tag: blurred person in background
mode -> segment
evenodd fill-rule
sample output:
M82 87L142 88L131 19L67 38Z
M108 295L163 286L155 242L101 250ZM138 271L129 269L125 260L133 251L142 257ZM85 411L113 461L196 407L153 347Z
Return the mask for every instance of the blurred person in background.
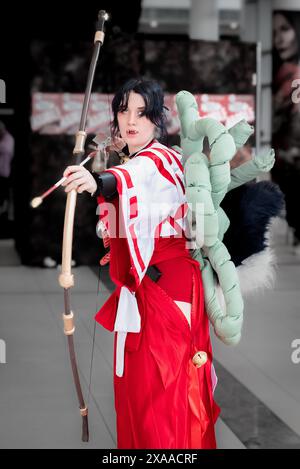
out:
M0 227L2 237L7 237L7 231L9 200L10 196L11 174L11 167L12 161L14 154L14 139L13 137L6 128L5 124L0 120L0 216L2 221Z

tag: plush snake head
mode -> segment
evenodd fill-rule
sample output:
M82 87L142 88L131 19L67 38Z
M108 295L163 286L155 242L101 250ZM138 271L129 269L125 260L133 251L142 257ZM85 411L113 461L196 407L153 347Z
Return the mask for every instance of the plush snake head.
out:
M203 136L196 136L196 138L191 138L191 131L195 124L200 118L198 110L198 106L195 97L188 91L183 90L176 94L176 103L181 129L180 135L181 137L181 147L184 154L186 158L195 152L202 152L203 148Z
M254 127L249 124L248 123L245 119L243 119L229 129L229 132L233 138L237 149L242 147L247 141L250 136L254 133Z

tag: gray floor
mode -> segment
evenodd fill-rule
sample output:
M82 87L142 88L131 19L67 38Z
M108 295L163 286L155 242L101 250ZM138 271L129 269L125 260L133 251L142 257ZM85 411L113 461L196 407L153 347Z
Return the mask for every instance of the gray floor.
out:
M0 363L1 389L0 412L0 448L115 448L116 440L112 382L112 335L100 327L96 328L92 383L89 401L90 441L87 445L80 442L81 423L71 373L66 342L62 329L61 315L63 307L63 294L57 282L58 273L57 269L40 269L21 266L10 242L0 242L0 344L6 345L6 363ZM237 347L227 347L213 336L213 346L219 380L215 397L222 409L222 414L216 425L218 448L300 447L300 364L294 364L291 359L291 341L300 337L299 307L300 301L299 277L300 269L300 259L295 257L286 237L287 231L284 223L280 220L276 226L275 246L278 254L278 274L275 289L246 301L245 322L242 341ZM75 342L84 393L87 398L94 326L93 314L110 293L111 285L104 274L97 301L97 277L93 271L85 266L74 269L76 283L72 293L72 305L76 320Z

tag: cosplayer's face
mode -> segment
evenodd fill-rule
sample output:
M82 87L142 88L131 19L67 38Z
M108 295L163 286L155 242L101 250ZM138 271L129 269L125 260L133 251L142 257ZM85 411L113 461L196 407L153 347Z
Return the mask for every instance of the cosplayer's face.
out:
M134 92L130 92L128 102L128 106L126 110L118 112L117 116L120 134L127 144L131 154L142 148L154 138L155 131L156 127L146 116L142 115L145 105L144 99L141 95Z
M274 41L275 48L277 49L280 59L284 61L288 61L294 57L298 54L298 49L297 38L295 30L285 17L280 13L274 15L273 25Z

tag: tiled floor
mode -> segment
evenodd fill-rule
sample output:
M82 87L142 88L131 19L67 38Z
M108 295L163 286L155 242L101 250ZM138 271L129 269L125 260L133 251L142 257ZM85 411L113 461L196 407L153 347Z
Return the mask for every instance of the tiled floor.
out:
M58 270L30 268L18 265L17 257L8 243L1 243L0 251L0 337L6 344L6 364L0 364L0 448L114 448L116 443L115 420L112 383L112 335L100 327L96 327L91 393L89 398L90 442L86 444L80 442L81 422L72 379L66 342L62 329L63 294L57 282ZM294 257L290 246L285 244L284 228L279 223L277 227L276 248L278 255L278 275L275 289L246 301L245 321L242 342L236 347L227 347L214 337L213 345L219 381L216 392L216 399L223 410L216 427L218 448L282 448L300 448L300 364L294 364L291 359L291 341L300 337L299 307L300 301L300 259ZM72 293L72 307L75 312L76 324L75 342L84 395L88 396L88 388L94 325L93 314L108 296L112 285L105 275L101 284L98 305L96 300L97 277L92 269L84 267L74 269L76 283Z

